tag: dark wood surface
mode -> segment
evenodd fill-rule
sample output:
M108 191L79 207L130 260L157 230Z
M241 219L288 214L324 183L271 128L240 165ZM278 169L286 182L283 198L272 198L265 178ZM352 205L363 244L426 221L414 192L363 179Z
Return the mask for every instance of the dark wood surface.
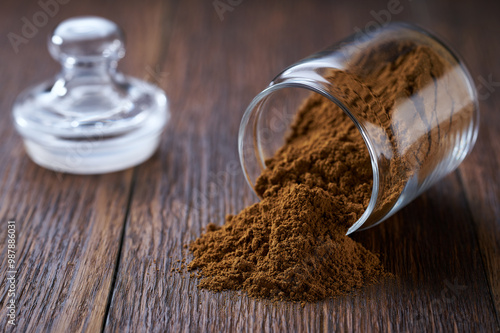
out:
M353 235L368 248L380 253L385 266L399 278L344 297L306 305L255 300L234 292L213 293L196 289L196 279L170 270L180 267L182 258L190 258L183 245L194 239L209 222L222 223L226 214L236 212L257 200L245 183L237 157L238 124L248 103L284 67L356 31L375 19L372 13L387 9L390 1L243 1L219 18L212 1L69 1L15 54L6 36L10 32L20 33L23 17L31 18L40 8L36 1L3 1L0 5L0 127L0 232L2 287L6 278L7 219L16 220L18 243L16 328L6 325L7 288L0 289L0 331L110 332L251 331L291 332L296 331L475 331L494 332L500 329L500 61L499 1L442 1L400 0L401 13L391 15L390 21L403 20L415 22L438 33L462 55L469 67L481 97L481 124L479 138L474 151L458 169L382 225ZM165 89L170 100L172 118L165 131L159 151L143 165L121 172L96 176L77 176L57 173L40 168L28 159L10 121L12 100L24 87L45 79L59 70L46 51L46 38L52 28L67 17L87 14L106 16L121 25L127 33L127 57L120 63L123 72L153 81Z

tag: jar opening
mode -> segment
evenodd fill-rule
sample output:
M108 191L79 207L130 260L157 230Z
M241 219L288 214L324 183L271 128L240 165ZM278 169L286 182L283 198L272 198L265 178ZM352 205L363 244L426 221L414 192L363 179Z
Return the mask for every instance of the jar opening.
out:
M321 87L312 82L286 82L272 85L256 96L247 109L241 123L239 135L239 146L240 160L247 182L256 194L255 187L256 181L266 167L266 161L275 155L278 150L284 146L287 137L291 131L291 127L296 119L297 114L304 102L313 95L318 94L324 96L342 110L352 121L361 135L370 156L373 182L369 204L361 216L348 230L347 235L359 229L366 221L373 211L376 203L379 190L379 170L376 160L373 146L363 126L354 116L345 105Z

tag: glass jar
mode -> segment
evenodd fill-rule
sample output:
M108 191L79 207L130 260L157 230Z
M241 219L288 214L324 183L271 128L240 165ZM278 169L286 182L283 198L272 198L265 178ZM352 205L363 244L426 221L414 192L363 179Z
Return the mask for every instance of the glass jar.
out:
M479 118L478 102L473 81L463 63L454 52L434 36L418 27L405 23L392 23L371 32L356 34L287 68L272 81L269 86L255 97L244 114L239 131L239 149L240 161L249 184L253 189L257 178L266 167L265 161L273 156L283 144L296 112L305 99L312 94L321 94L343 110L355 124L362 136L370 155L373 178L373 184L370 202L362 216L348 229L348 234L358 230L362 230L382 222L410 202L437 181L457 168L471 150L477 138Z

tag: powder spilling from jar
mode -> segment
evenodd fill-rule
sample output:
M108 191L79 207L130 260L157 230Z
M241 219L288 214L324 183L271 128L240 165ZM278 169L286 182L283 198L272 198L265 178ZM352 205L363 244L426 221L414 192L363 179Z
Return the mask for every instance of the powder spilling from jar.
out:
M350 118L330 100L314 93L302 104L283 147L266 164L266 168L256 182L255 190L263 198L260 202L244 209L239 214L227 216L225 224L220 227L211 223L204 234L189 245L194 257L189 266L190 270L198 269L201 277L199 287L216 291L229 290L245 290L250 296L297 301L315 301L344 294L378 281L387 275L377 255L368 250L346 235L347 229L360 218L368 205L372 190L372 172L369 154L360 133ZM372 112L374 121L386 120L387 126L382 126L389 132L398 130L391 121L397 99L411 96L441 75L445 70L443 61L428 47L409 43L398 45L386 45L366 57L353 61L352 68L367 70L362 77L348 71L331 70L330 76L339 88L338 94L348 106L363 112ZM390 210L409 177L407 164L422 163L432 158L433 140L424 136L415 142L414 149L393 159L386 185L384 203ZM399 48L398 57L384 58L384 47L392 51ZM433 105L430 101L418 100L419 105ZM397 153L397 143L394 139L393 147ZM388 133L391 139L399 135Z
M190 269L200 268L202 276L199 287L217 291L228 289L245 290L250 296L267 297L298 301L313 301L347 292L377 280L384 272L377 256L370 252L346 235L347 230L362 214L370 199L372 176L369 156L362 138L352 121L337 107L326 98L315 95L308 100L301 109L285 146L267 163L268 167L257 181L256 190L262 197L262 201L245 209L235 216L229 215L221 228L210 224L206 233L190 245L195 258L189 265Z

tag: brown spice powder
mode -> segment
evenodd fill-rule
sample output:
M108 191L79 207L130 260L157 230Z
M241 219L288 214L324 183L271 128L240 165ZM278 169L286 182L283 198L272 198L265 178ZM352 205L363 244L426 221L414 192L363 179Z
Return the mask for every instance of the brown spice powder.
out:
M251 296L298 301L313 301L337 295L376 281L384 273L378 257L344 234L347 230L362 214L370 200L372 176L370 160L364 141L352 121L334 103L319 95L313 95L308 99L299 112L286 143L273 159L267 162L267 168L257 181L256 190L263 197L262 201L245 209L235 216L229 215L221 228L210 223L206 233L191 244L190 248L195 258L189 266L190 270L200 268L202 277L199 286L216 291L228 289L243 289Z
M372 189L372 174L369 154L362 138L352 121L332 101L313 93L300 109L284 146L266 164L266 168L255 184L256 192L263 198L260 202L244 209L237 215L228 215L222 228L210 223L206 232L189 245L194 257L189 266L190 270L199 269L201 277L199 287L217 291L229 289L246 291L250 296L297 301L314 301L347 293L355 289L376 282L386 275L378 257L344 234L348 228L359 219L369 203ZM380 46L379 50L352 62L353 71L332 70L330 74L338 90L336 94L342 102L360 114L370 114L373 122L385 130L396 155L390 162L390 173L384 183L384 205L388 210L393 206L406 182L411 177L409 164L420 164L425 172L425 165L433 165L432 156L440 153L439 148L433 148L433 142L440 139L439 133L431 131L429 135L414 141L414 148L406 150L403 155L398 146L401 142L403 128L392 120L396 101L402 98L414 99L417 114L424 119L429 109L418 109L423 103L415 92L436 80L446 70L445 64L431 48L410 44ZM397 52L397 57L384 56L385 48ZM450 123L460 121L461 117L450 118Z

